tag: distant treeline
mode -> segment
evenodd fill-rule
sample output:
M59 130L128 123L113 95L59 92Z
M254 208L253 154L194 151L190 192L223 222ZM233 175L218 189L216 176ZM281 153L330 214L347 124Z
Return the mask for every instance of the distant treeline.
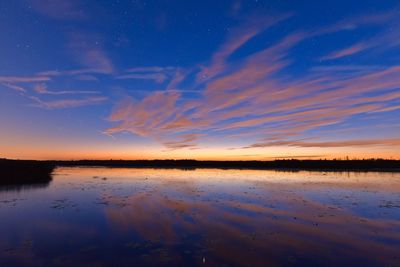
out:
M54 161L53 163L58 166L93 166L116 167L154 168L174 168L185 169L208 168L231 169L258 169L262 170L273 169L311 170L353 171L400 171L400 160L369 159L363 160L303 160L292 159L288 160L260 161L208 161L186 160L89 160L67 161Z
M14 160L0 159L0 185L7 185L30 184L42 184L49 183L52 179L51 174L55 166L53 162L47 161L20 160Z
M294 171L298 170L333 171L379 171L400 172L400 160L369 159L361 160L299 160L295 159L285 160L263 161L208 161L186 160L88 160L66 161L46 161L16 160L0 159L0 185L30 184L41 183L47 183L51 181L51 174L55 167L59 166L70 167L86 166L93 167L97 166L102 167L120 167L143 168L167 168L186 169L207 168L230 169L246 169L269 170L289 170Z

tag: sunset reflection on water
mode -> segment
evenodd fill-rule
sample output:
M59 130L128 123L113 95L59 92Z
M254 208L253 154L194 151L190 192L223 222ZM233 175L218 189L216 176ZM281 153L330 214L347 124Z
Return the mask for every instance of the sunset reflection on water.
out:
M16 191L8 190L0 191L0 266L24 265L31 266L78 266L82 265L101 266L165 265L222 266L334 266L352 265L375 266L400 266L400 173L370 173L294 172L204 169L194 170L156 169L58 168L49 186Z

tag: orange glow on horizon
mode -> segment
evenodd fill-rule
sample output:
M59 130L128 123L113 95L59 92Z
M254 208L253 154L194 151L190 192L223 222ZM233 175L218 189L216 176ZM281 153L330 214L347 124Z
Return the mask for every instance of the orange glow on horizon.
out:
M336 148L332 149L320 148L304 148L282 147L270 148L238 149L232 150L220 148L213 148L190 150L186 149L169 151L162 148L155 147L144 149L143 148L135 149L113 148L115 149L101 148L88 148L84 149L68 148L70 149L62 148L56 149L32 148L24 146L19 148L13 147L2 147L1 150L0 158L21 159L50 160L79 160L83 159L102 160L142 160L165 159L184 159L207 160L220 160L224 161L237 160L263 160L288 159L361 159L374 158L393 159L400 160L400 153L394 149L387 149L376 151L371 150L371 148Z

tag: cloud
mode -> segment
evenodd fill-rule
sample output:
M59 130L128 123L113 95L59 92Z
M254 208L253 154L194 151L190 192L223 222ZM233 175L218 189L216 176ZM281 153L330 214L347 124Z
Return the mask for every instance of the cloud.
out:
M148 66L146 67L135 67L127 69L125 72L134 73L140 73L157 72L170 72L175 70L177 68L170 66L163 67L159 66Z
M302 42L318 35L308 32L294 31L265 47L247 54L238 59L229 59L232 54L263 31L286 17L261 22L260 24L254 23L232 30L232 33L214 54L208 64L203 64L200 70L195 67L177 71L164 92L157 91L141 100L126 100L121 102L110 116L110 120L117 125L105 131L111 134L126 131L157 140L169 149L174 149L194 147L203 139L212 137L217 140L235 138L246 140L252 148L259 144L273 144L310 146L364 146L379 144L373 141L333 143L328 142L310 143L301 140L294 143L291 139L309 137L312 131L329 127L333 128L357 117L368 117L372 114L396 110L396 106L391 102L400 96L393 90L400 88L400 66L357 66L351 65L331 66L327 69L311 69L300 76L289 75L287 69L296 64L291 57L291 51ZM339 58L357 53L367 48L362 42L346 49L332 52L327 58ZM369 18L363 17L354 19L353 25L361 25L372 23L380 23L390 15L383 15ZM197 90L201 95L195 99L185 98L183 93L177 93L169 89L181 87L184 81L184 90ZM150 70L140 69L136 71L161 73L163 69L156 67ZM188 73L196 77L191 85L188 85ZM383 140L379 145L388 146L395 144ZM317 33L320 35L332 32L333 28L328 31ZM346 25L342 22L335 25L337 31L339 25Z
M78 75L74 77L74 79L82 81L98 81L98 78L96 76L87 74L80 74L82 75Z
M69 95L90 94L92 95L100 93L94 90L48 90L46 82L52 81L52 77L63 76L65 73L53 70L54 71L47 71L31 76L0 76L0 84L6 87L20 92L22 96L34 101L34 103L29 106L41 107L47 109L69 108L92 105L101 103L108 99L105 97L92 97L81 99L71 99L51 100L45 101L31 93L42 95L53 96ZM28 86L21 87L18 83L28 84ZM69 74L76 71L72 71L67 73Z
M0 83L2 85L5 87L6 87L19 92L26 92L25 88L24 88L20 86L8 83Z
M126 74L115 77L118 79L138 79L153 80L157 82L158 83L163 83L167 78L167 76L165 74L161 73L141 73L143 74L137 73L133 73L129 74Z
M80 61L81 61L83 65L85 65L90 68L91 68L91 72L95 72L108 74L113 72L113 67L111 61L106 54L106 52L100 48L90 48L83 52L81 55Z
M371 146L400 146L400 139L370 139L368 140L357 140L335 141L317 142L295 141L278 141L262 143L257 143L245 148L263 147L280 146L308 147L348 147Z
M30 99L34 101L36 103L31 105L31 106L38 107L46 109L54 109L73 108L85 106L94 105L100 104L106 101L109 98L100 96L98 97L90 97L82 99L64 99L58 100L44 101L39 98L35 96L31 96Z
M331 25L327 25L321 28L314 29L310 32L310 36L315 36L333 33L341 31L353 31L359 28L364 26L375 25L384 25L391 21L397 17L396 11L387 11L383 12L374 14L353 16L349 18L344 19L338 22Z
M0 76L0 82L7 83L27 83L38 82L49 81L50 79L50 77L46 76Z
M385 50L392 49L400 45L400 32L392 29L396 29L400 26L398 21L396 11L392 11L374 15L356 17L350 20L346 20L339 23L332 27L324 28L310 34L313 35L320 35L343 30L354 30L361 26L374 25L385 26L384 29L377 33L372 37L352 45L349 47L336 51L332 52L326 56L321 58L321 60L329 60L336 59L357 54L366 50L377 50L381 52Z
M69 71L69 74L73 75L77 75L91 73L109 74L113 73L114 69L113 65L105 50L101 45L103 41L100 37L93 34L85 33L80 33L74 32L69 35L70 41L67 47L70 52L75 60L86 68L74 71Z
M45 16L49 17L53 19L64 20L78 20L86 18L87 14L83 10L82 3L78 0L25 0L31 6L33 10Z
M219 118L217 116L213 119L208 118L210 111L215 111L224 109L236 104L239 98L245 100L247 96L242 98L239 97L233 98L226 97L231 93L226 91L226 87L230 90L241 89L262 82L267 76L272 74L282 68L286 64L280 61L286 54L281 52L286 50L290 47L294 45L302 39L303 34L293 34L284 39L273 47L268 48L248 57L245 64L238 69L228 75L223 75L219 78L213 79L207 85L204 91L205 103L200 109L196 108L197 104L191 105L185 105L185 108L196 110L196 112L188 115L176 105L179 95L172 94L174 101L168 101L171 93L156 93L144 99L141 104L129 103L122 104L111 116L109 120L123 122L118 126L107 130L108 133L115 133L121 131L129 131L133 133L145 136L153 135L154 131L162 136L167 135L178 130L183 131L187 129L200 128L204 128L210 125L209 121L212 122ZM188 146L193 146L192 139L189 141L185 139L176 144L171 142L165 144L171 146L173 143L177 147L188 147L183 144L186 140ZM152 106L147 103L154 102L159 104ZM178 76L177 81L182 80L182 76ZM266 59L272 59L273 63L266 61ZM167 108L164 103L170 103ZM254 97L254 93L252 95L248 97Z
M195 141L201 136L204 136L201 134L183 134L178 136L177 140L170 141L166 141L162 142L165 147L169 150L173 150L186 148L190 148L192 149L197 147L197 145Z
M257 17L255 20L254 18L248 21L246 25L233 30L228 37L228 39L218 50L212 57L211 64L208 66L203 66L201 71L197 75L197 80L206 80L214 77L220 73L223 72L226 67L226 61L230 55L254 37L263 31L289 17L289 15L284 15L278 17L272 18L274 17L263 18Z
M369 72L386 69L385 68L387 67L376 65L329 65L325 66L319 66L311 67L309 71L322 73L323 72L345 72L349 73L362 72Z
M233 16L237 15L242 8L242 4L241 1L237 0L235 0L230 7L229 13Z
M98 91L88 90L69 90L55 91L51 91L47 89L47 85L42 83L43 84L38 84L34 86L34 91L39 94L56 95L76 94L99 94L99 92Z
M338 51L333 52L326 56L321 58L323 60L331 60L340 58L353 55L361 52L370 47L370 46L364 43L358 43L351 46Z
M61 70L52 70L42 71L35 74L38 76L42 76L54 78L71 78L75 80L84 81L99 81L99 78L96 76L100 74L103 75L108 75L110 70L107 66L106 68L83 68L79 69Z
M81 75L100 74L107 74L104 69L98 68L82 68L82 69L62 70L50 70L38 72L36 75L39 76L58 77L59 76L77 76Z
M142 136L156 135L160 132L161 133L160 129L169 122L174 120L176 113L176 103L179 98L180 94L176 92L157 92L145 98L139 103L133 100L127 99L121 102L109 117L110 121L123 122L119 125L106 130L107 134L112 134L123 131L130 132Z
M127 73L117 76L116 79L136 79L153 80L158 83L162 83L167 80L170 76L174 75L176 68L169 66L165 67L155 66L149 66L145 67L136 67L128 69L125 72Z

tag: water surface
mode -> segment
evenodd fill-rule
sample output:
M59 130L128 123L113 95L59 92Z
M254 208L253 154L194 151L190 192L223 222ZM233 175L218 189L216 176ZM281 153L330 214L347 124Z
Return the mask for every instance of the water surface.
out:
M295 172L202 169L186 171L182 170L98 168L57 168L50 184L19 187L0 187L0 266L182 266L400 266L400 173L369 173Z

